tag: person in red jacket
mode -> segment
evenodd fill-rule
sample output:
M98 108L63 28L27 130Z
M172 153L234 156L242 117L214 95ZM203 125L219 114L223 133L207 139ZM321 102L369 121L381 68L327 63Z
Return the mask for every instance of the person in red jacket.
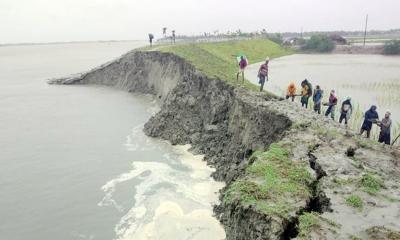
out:
M328 108L325 113L325 116L329 116L329 114L334 121L335 114L335 112L336 106L338 101L335 92L335 90L332 90L330 94L329 101L326 105L328 106Z
M258 72L259 82L261 84L260 88L260 92L264 91L263 90L264 85L267 80L268 82L268 71L269 57L267 57L264 64L261 65Z

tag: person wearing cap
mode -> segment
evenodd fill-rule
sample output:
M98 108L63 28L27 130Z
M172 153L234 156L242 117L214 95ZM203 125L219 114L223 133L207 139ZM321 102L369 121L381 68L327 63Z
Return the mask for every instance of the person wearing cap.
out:
M391 121L390 116L391 114L389 110L385 113L385 117L382 120L377 122L378 126L380 126L381 130L379 136L379 140L377 140L381 143L384 143L388 145L390 145L391 137L391 131L392 119Z
M335 90L331 90L330 97L329 96L329 101L327 104L323 104L328 106L328 107L325 113L325 116L329 116L329 114L334 121L335 113L335 111L338 99L337 101L337 98L335 92Z
M342 102L341 113L339 120L339 123L342 123L343 120L345 120L345 125L347 126L349 120L353 110L351 101L351 97L349 96L348 96L345 101Z
M373 104L369 110L365 112L364 117L364 121L361 128L360 133L361 136L365 131L367 134L367 138L370 138L370 133L372 128L372 124L377 122L379 120L379 116L376 110L377 110L377 107L374 105Z
M292 83L290 83L287 89L286 99L287 99L291 98L293 103L294 100L296 95L296 90L297 90L295 85L292 81Z
M267 57L264 64L261 65L258 72L259 83L261 84L260 89L260 93L261 91L262 93L265 82L266 81L268 81L268 71L269 57Z

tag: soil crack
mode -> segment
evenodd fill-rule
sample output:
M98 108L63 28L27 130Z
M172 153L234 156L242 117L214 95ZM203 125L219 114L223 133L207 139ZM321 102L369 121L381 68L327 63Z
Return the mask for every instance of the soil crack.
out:
M316 144L311 147L307 154L309 160L310 168L314 170L316 175L316 179L310 184L309 189L310 187L311 196L307 204L304 209L299 210L296 214L296 216L292 218L286 226L282 235L281 239L285 240L292 239L296 238L299 233L298 224L299 226L299 218L303 213L308 212L315 212L321 214L328 211L332 211L331 206L330 200L323 191L320 186L320 182L323 177L327 176L321 165L317 162L318 158L313 154L320 146L320 144Z

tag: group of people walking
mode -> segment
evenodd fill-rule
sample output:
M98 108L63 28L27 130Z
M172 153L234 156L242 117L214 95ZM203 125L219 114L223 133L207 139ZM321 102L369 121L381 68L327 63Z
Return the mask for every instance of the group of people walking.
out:
M301 107L308 108L311 97L314 105L313 109L316 113L321 114L322 106L327 106L324 115L335 120L335 116L338 100L335 90L331 90L329 95L328 102L323 102L324 92L319 85L316 85L314 90L311 83L307 78L301 82L301 91L298 92L296 86L292 81L287 88L286 99L290 99L293 103L296 96L300 96ZM384 118L381 121L377 112L377 107L374 105L364 113L364 120L360 130L360 135L366 133L366 137L370 138L372 128L375 123L379 128L380 126L379 142L390 145L391 139L391 131L392 121L390 117L391 115L390 110L386 111ZM339 111L340 115L339 120L340 125L344 120L344 124L347 126L353 111L352 98L349 96L342 101ZM259 68L257 76L259 80L260 88L262 92L266 81L268 81L268 72L269 68L268 65L270 60L268 56L264 63ZM237 83L239 79L240 74L242 78L242 83L244 83L244 71L248 64L247 58L243 55L237 56L239 70L237 73Z
M335 90L331 90L329 95L328 102L322 102L324 92L318 84L314 90L309 80L306 79L301 82L301 90L299 95L294 83L290 83L287 89L286 99L290 99L294 101L296 96L301 96L300 100L302 107L308 108L309 100L311 97L314 104L313 109L316 113L321 114L322 105L328 107L323 115L331 117L334 121L335 119L336 108L338 104L338 99L336 95ZM382 120L379 120L379 116L377 112L377 108L374 104L364 115L364 120L360 131L360 135L366 133L366 137L370 139L370 134L374 123L380 127L379 142L390 145L391 137L391 129L392 121L390 117L391 115L390 110L386 111L385 116ZM343 123L343 120L346 127L353 111L353 107L350 95L349 96L342 101L339 111L340 115L339 119L339 123Z
M269 57L266 57L265 61L260 67L258 73L259 82L260 86L260 91L263 91L264 85L267 80L268 82L268 71ZM244 74L244 72L248 64L248 60L247 60L246 56L242 55L236 55L237 60L239 69L236 75L237 83L239 82L239 78L241 75L242 83L243 84L245 79Z

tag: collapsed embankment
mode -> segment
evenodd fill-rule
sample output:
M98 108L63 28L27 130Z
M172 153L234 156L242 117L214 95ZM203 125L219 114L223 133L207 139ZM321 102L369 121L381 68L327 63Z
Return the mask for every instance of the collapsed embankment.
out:
M269 110L267 105L261 103L266 100L277 101L263 95L256 96L245 90L238 90L222 81L217 79L211 79L198 71L190 64L181 58L169 53L153 52L131 52L115 61L78 76L49 80L50 84L99 84L113 87L133 92L153 94L160 99L161 110L146 123L144 130L147 135L168 140L173 144L191 144L193 152L205 155L205 159L217 169L214 177L218 180L223 180L229 182L237 176L246 165L245 158L250 156L254 149L265 149L269 144L278 140L282 135L283 131L289 127L291 123L287 117Z
M88 72L73 77L49 80L53 84L101 84L133 92L154 94L160 100L161 110L145 124L144 130L147 135L168 140L173 144L192 144L192 152L205 155L205 160L216 168L215 178L226 182L227 186L221 194L221 204L215 208L216 214L225 227L228 239L284 239L313 236L319 239L328 239L353 235L352 229L341 232L333 222L345 220L342 216L347 217L350 210L346 208L346 197L355 191L349 186L356 187L356 180L348 182L348 186L334 185L337 178L347 174L357 179L376 166L366 162L361 170L352 166L372 160L366 157L366 151L373 151L375 157L384 159L397 172L391 153L380 155L374 150L364 150L353 136L343 137L345 140L337 142L341 137L337 135L332 139L331 135L336 133L336 126L329 121L303 111L292 104L241 88L236 88L221 80L206 76L185 60L171 53L133 51L114 61ZM367 221L361 211L351 223L358 226L354 235L378 224L383 218ZM304 219L316 222L308 229L301 228ZM353 146L357 153L350 157L345 154L348 146ZM282 143L265 153L270 145L278 141ZM324 214L323 218L315 217L314 213ZM340 165L348 167L350 173L343 170ZM335 163L329 162L329 157L336 158ZM386 217L386 222L392 220L393 216Z

